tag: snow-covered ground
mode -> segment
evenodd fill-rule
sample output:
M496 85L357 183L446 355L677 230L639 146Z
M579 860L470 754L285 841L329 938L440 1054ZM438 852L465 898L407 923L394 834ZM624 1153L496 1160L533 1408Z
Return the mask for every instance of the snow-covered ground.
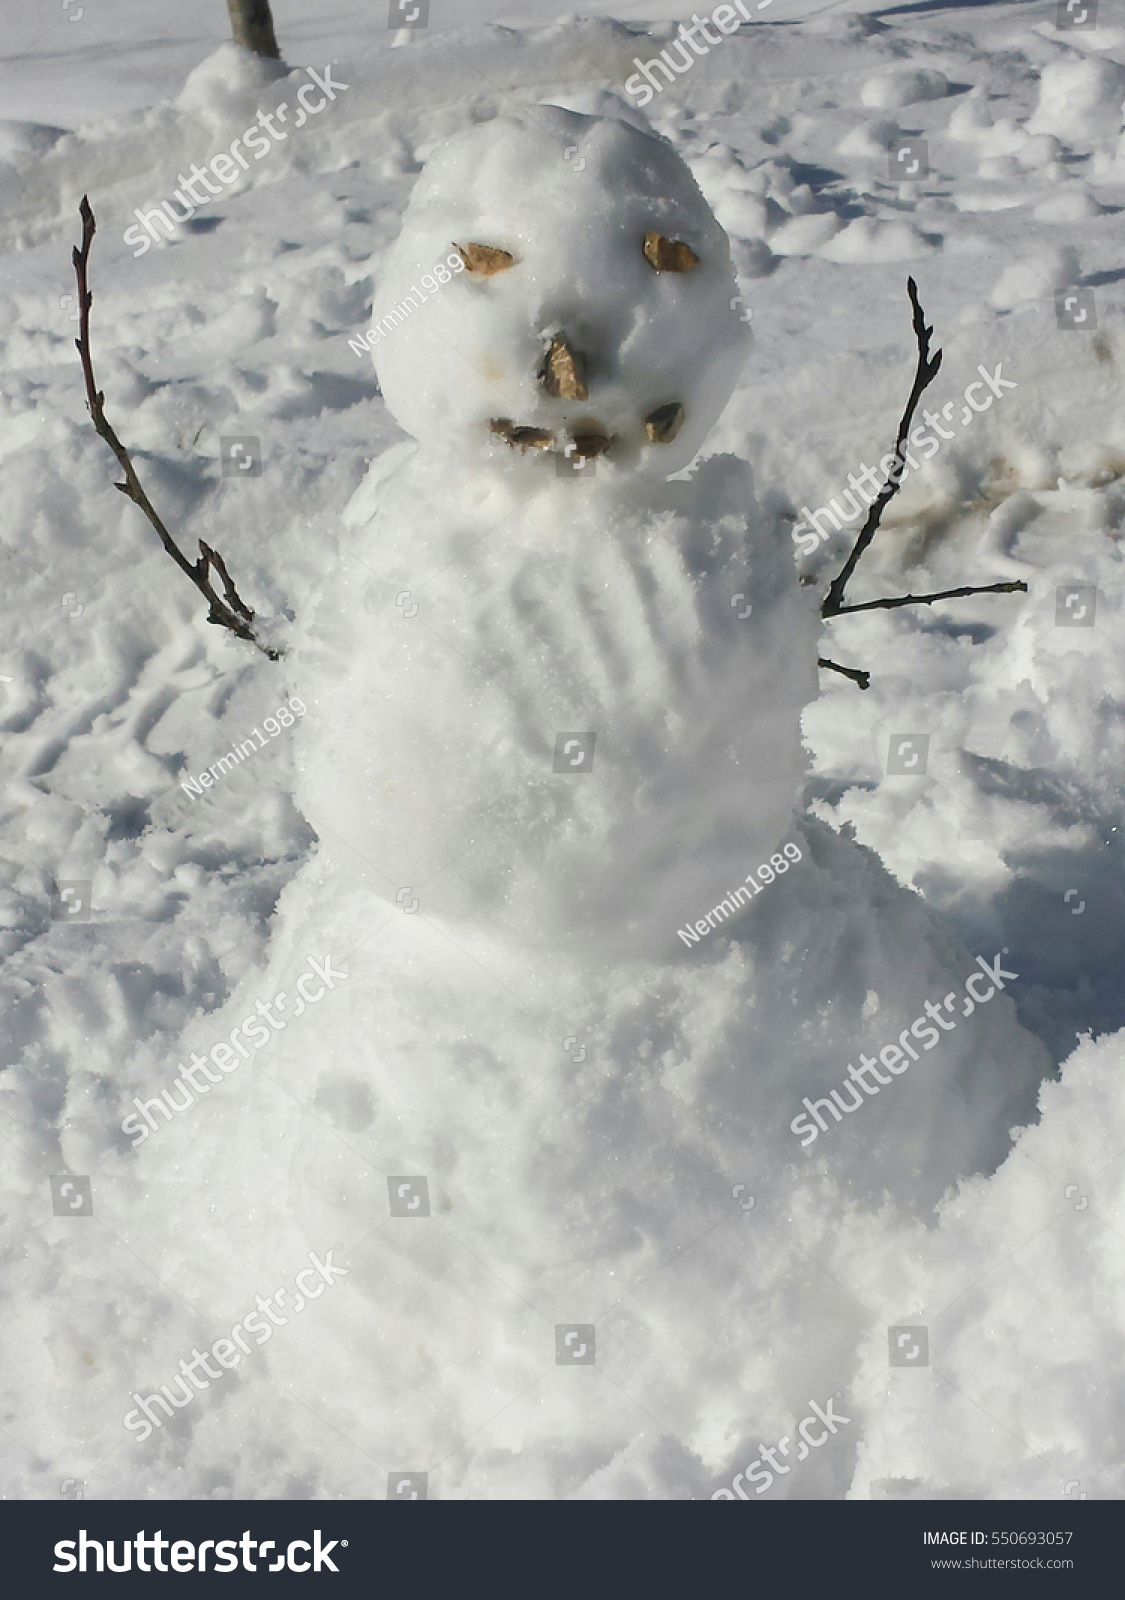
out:
M430 2L429 26L406 37L366 7L274 5L286 70L254 69L225 43L225 8L0 0L0 323L2 1150L0 1490L49 1499L75 1478L89 1497L374 1497L416 1472L432 1498L1120 1497L1125 1489L1125 1048L1121 570L1125 17L1103 0L1099 27L1059 29L1051 4L771 5L639 108L626 80L673 40L681 13L646 0L580 19L543 0ZM515 455L438 471L404 439L365 350L382 265L427 158L452 134L541 101L652 126L685 160L731 242L750 354L695 473L670 485L558 482ZM850 601L1020 579L1026 592L837 619L820 630L820 654L873 673L870 691L811 667L814 604L851 545L847 530L812 540L808 520L889 450L914 367L906 276L912 274L943 354L923 451L849 589ZM83 404L70 254L84 192L94 206L92 347L107 410L158 509L193 559L199 537L215 546L285 657L276 664L215 628L132 504ZM737 923L645 948L619 934L699 873L698 917L723 894L738 847L735 782L761 781L768 816L800 705L807 767L791 823L762 854L747 807L745 872L796 846ZM143 213L328 65L339 92L151 249L122 237ZM789 1125L866 1054L885 1059L930 1004L947 1025L856 1114L804 1144ZM528 933L536 896L576 889L598 827L615 842L578 943ZM700 710L776 752L760 780L727 770ZM556 732L596 731L593 772L547 780ZM551 217L565 262L568 190L528 177L526 227ZM433 833L392 835L403 750ZM648 754L698 743L697 805ZM512 771L542 745L541 811L521 810ZM168 1090L183 1108L144 1137L132 1103ZM257 746L195 799L183 787L258 731ZM588 491L621 496L603 549L590 539ZM136 1407L164 1385L188 1403L145 1433ZM797 1422L831 1401L842 1421L811 1452ZM386 338L420 342L460 280ZM214 1051L215 1083L171 1087L193 1053ZM678 807L679 867L645 841ZM226 1358L200 1388L176 1375L217 1344ZM713 690L717 650L740 627L727 659L750 680ZM720 601L728 616L686 654L682 642ZM435 687L414 706L425 649L434 640ZM585 689L565 722L556 668ZM1018 976L984 1002L981 964ZM537 563L556 529L573 559Z

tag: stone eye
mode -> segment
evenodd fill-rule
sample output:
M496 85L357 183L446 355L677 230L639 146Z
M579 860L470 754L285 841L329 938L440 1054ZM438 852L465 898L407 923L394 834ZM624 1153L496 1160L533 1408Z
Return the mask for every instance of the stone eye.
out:
M686 242L679 240L671 240L657 232L651 231L645 234L643 252L651 267L658 272L686 272L698 265L700 259Z
M510 268L515 264L515 257L505 250L478 243L470 243L463 246L455 243L454 248L458 251L468 272L483 276L490 276Z

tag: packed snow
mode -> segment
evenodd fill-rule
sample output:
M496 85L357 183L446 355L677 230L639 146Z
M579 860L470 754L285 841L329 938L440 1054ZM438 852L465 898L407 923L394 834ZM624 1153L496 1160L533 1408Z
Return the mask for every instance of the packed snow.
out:
M639 109L625 82L677 38L678 15L648 3L583 20L530 0L493 15L475 1L407 36L340 6L273 6L285 63L263 66L221 39L222 20L104 0L76 21L12 1L0 146L4 621L0 635L3 1204L3 1494L54 1499L70 1478L91 1498L386 1497L389 1475L424 1474L427 1498L1119 1498L1125 1489L1122 751L1122 267L1125 29L1059 29L1055 5L775 6L710 49ZM889 451L914 368L906 275L913 274L944 363L923 403L937 420L848 590L851 601L1022 579L1029 590L820 620L817 606L862 520L848 480ZM219 549L279 662L218 630L131 503L83 404L70 258L83 193L94 206L92 348L107 411L158 510L193 560L199 538ZM816 1405L846 1420L783 1472L750 1466ZM267 147L198 198L180 185L257 125ZM818 655L872 674L869 691L817 665ZM338 86L314 114L311 73ZM144 223L169 197L182 223Z

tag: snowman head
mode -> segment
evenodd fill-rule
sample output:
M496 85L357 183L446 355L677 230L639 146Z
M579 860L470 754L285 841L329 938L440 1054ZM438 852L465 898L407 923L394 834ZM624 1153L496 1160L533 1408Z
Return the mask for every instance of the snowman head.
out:
M373 308L370 338L382 394L398 422L418 440L506 466L519 458L552 473L597 456L599 472L669 474L689 463L729 398L746 356L748 334L735 308L737 286L727 238L683 161L667 141L621 122L540 106L497 117L448 140L434 153L414 189L399 237L388 252Z

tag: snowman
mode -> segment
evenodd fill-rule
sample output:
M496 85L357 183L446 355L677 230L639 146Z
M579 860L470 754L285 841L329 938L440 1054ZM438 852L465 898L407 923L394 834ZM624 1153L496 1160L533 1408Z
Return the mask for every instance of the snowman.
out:
M498 117L448 140L431 155L385 263L373 310L373 357L387 407L416 443L391 451L348 508L347 572L321 603L307 762L299 801L330 854L338 846L376 868L390 903L406 887L431 914L475 923L533 949L598 948L609 960L679 949L676 933L730 893L746 904L745 875L780 853L804 766L798 716L816 690L816 617L797 584L786 538L759 510L749 469L730 456L688 470L736 385L749 345L727 238L671 144L625 123L544 106Z
M411 438L383 452L346 511L341 563L316 604L302 652L303 725L296 799L320 838L315 865L290 891L277 972L313 928L368 974L346 1003L353 1016L324 1058L346 1102L367 1080L338 1064L358 1034L375 1042L391 1081L421 1070L447 1113L440 1085L468 1038L493 1058L499 1080L607 1028L616 1004L678 1017L669 1070L722 1117L735 1159L761 1144L795 1154L789 1127L804 1098L789 1085L835 1083L838 1034L888 1030L898 1010L950 992L973 967L916 894L897 885L866 850L795 814L806 763L799 717L816 692L818 612L797 582L787 529L759 507L750 468L733 456L698 457L745 364L748 342L727 238L673 146L630 122L539 105L472 126L432 151L384 264L372 311L373 357L386 404ZM828 1162L861 1189L886 1181L911 1203L932 1204L952 1177L998 1157L1013 1121L1029 1114L1045 1059L1004 1002L942 1049L949 1080L968 1100L937 1106L912 1084L863 1110L875 1142L838 1140ZM915 1097L907 1133L883 1142L877 1125ZM992 1053L1021 1058L1022 1071L998 1073ZM504 991L482 1003L480 975Z
M825 1092L847 1070L856 1035L899 1033L931 994L947 995L973 967L914 893L895 883L871 854L794 812L806 764L799 715L816 691L818 615L797 583L787 531L759 509L750 468L731 456L697 457L740 375L748 350L727 239L670 143L621 121L542 105L479 124L438 146L418 180L376 292L374 358L385 402L412 438L385 451L347 508L341 562L314 610L301 656L302 723L297 801L320 838L315 863L286 891L273 968L297 967L312 938L348 955L361 979L318 1025L320 1092L343 1116L374 1092L378 1139L406 1137L418 1171L437 1158L463 1064L488 1105L591 1041L624 1071L665 1037L667 1074L739 1162L756 1150L787 1161L799 1153L790 1125L807 1091ZM999 1158L1013 1121L1030 1113L1045 1061L1004 1000L943 1046L942 1065L956 1094L943 1102L916 1080L863 1109L868 1137L834 1141L829 1166L861 1192L887 1183L910 1204L932 1205L952 1177ZM906 1107L907 1131L881 1136Z
M175 1188L166 1259L223 1258L228 1300L331 1247L347 1274L327 1310L291 1318L247 1428L319 1493L382 1494L376 1464L429 1471L435 1497L704 1496L749 1458L778 1399L765 1351L781 1350L793 1405L843 1387L865 1325L847 1294L859 1260L878 1258L882 1228L921 1226L949 1183L1002 1161L1012 1124L1030 1117L1047 1062L1003 993L942 1034L939 1051L827 1126L810 1151L791 1127L805 1097L827 1097L861 1055L897 1040L929 999L941 1003L976 967L913 894L854 842L793 813L804 767L798 717L815 692L817 618L797 588L788 533L760 511L744 464L697 454L737 381L747 350L726 238L670 145L632 126L545 107L481 123L437 148L416 187L374 303L376 369L388 405L411 439L384 451L349 505L341 549L294 660L303 701L297 797L320 842L277 906L268 963L183 1048L222 1037L268 995L280 1025L246 1067L227 1049L224 1087L192 1113L191 1183L166 1156L171 1127L138 1153L138 1182ZM297 1451L269 1407L289 1390L329 1429ZM703 915L764 867L768 890L708 925ZM876 1303L889 1323L917 1310L889 1283ZM566 1366L580 1355L613 1378L594 1391ZM841 1453L830 1492L846 1492L850 1457ZM310 958L334 981L308 989ZM667 1442L654 1411L688 1448Z

